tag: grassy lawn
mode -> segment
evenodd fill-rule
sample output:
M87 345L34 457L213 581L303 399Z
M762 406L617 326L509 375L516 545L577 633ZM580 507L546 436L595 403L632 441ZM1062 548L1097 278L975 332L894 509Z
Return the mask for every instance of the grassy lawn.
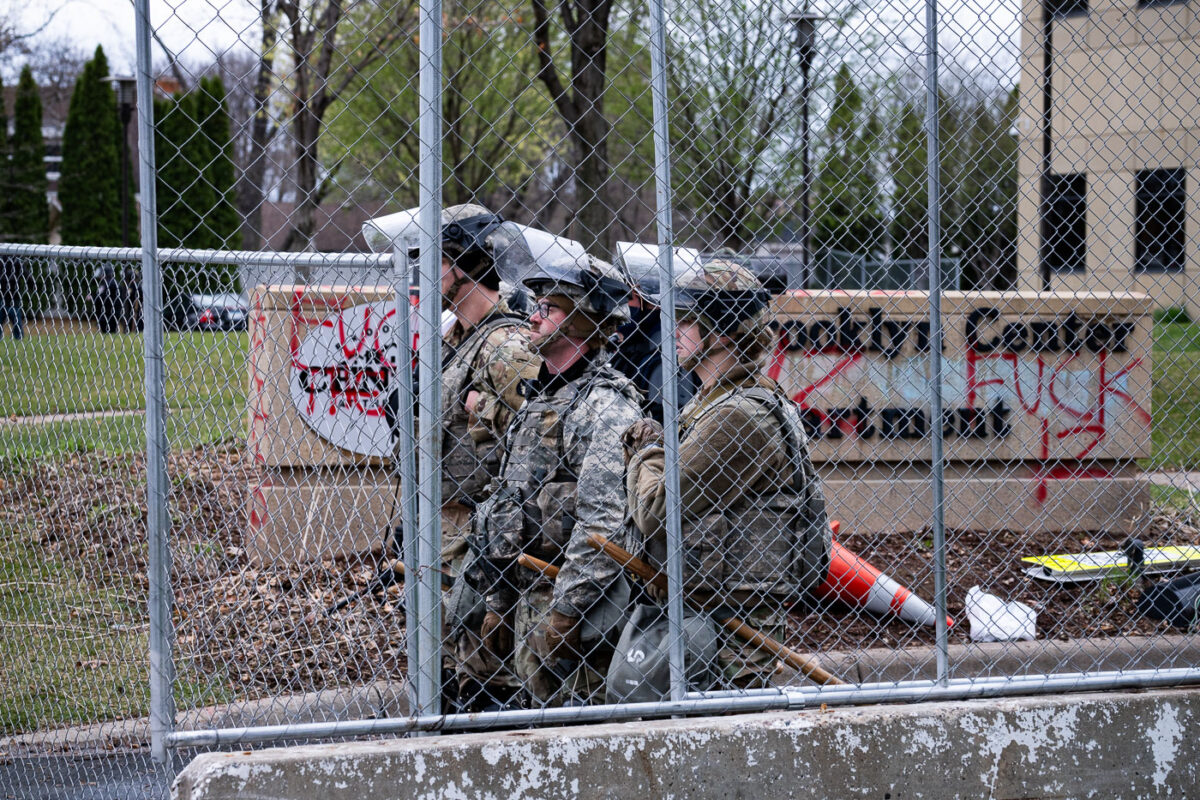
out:
M30 336L19 342L0 340L0 418L116 411L140 412L145 406L142 336L78 334ZM164 342L168 440L174 450L202 443L237 438L243 435L247 377L246 363L247 343L246 333L167 333ZM0 429L0 454L46 455L83 450L128 452L144 450L144 420L140 413L97 418L14 425Z
M147 621L144 592L130 583L96 575L46 555L33 532L0 525L0 734L43 730L63 725L145 715L149 709Z
M1200 469L1200 324L1174 323L1156 326L1154 339L1152 393L1154 426L1152 435L1153 456L1140 462L1144 469Z
M0 522L0 736L127 718L146 717L149 713L148 614L143 583L134 577L110 571L45 547L33 526L13 524L11 519ZM225 675L199 675L181 663L175 684L176 706L189 708L202 703L220 702L232 696ZM142 515L139 507L113 506L100 497L93 504L94 515ZM15 478L20 461L0 461L0 480Z
M114 572L46 544L48 524L35 522L31 509L61 504L63 498L39 497L34 493L7 497L8 509L0 508L0 735L146 715L149 710L147 620L144 577ZM145 446L143 342L141 336L73 333L0 340L0 421L0 454L0 493L14 491L37 465L52 465L65 471L88 454L141 453ZM171 333L164 339L168 444L174 452L214 441L236 441L244 437L247 336L239 333ZM67 537L82 526L104 525L113 514L127 515L126 526L140 525L141 503L116 505L103 489L90 499L87 518L62 523ZM223 677L181 674L175 684L179 704L189 708L199 698L216 703L229 694ZM111 411L136 413L37 422L18 418ZM145 479L122 474L111 479L126 483Z

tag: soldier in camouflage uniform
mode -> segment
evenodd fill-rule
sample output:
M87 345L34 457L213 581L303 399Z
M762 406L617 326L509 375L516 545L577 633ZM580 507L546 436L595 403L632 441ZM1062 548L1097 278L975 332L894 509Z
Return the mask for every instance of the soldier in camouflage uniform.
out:
M496 262L496 233L502 218L477 205L459 205L443 210L441 287L443 308L452 311L456 321L443 338L442 379L442 560L452 574L459 574L466 550L472 512L484 498L487 485L499 472L505 431L522 404L524 387L537 376L541 360L531 351L525 321L510 311L500 291L500 270ZM475 673L492 676L499 689L491 694L510 693L516 682L479 644L475 634L479 620L463 626L459 617L474 598L452 594L446 610L448 644L456 660L476 660ZM478 694L478 687L459 687L459 693Z
M677 279L675 291L679 322L676 339L680 370L693 369L701 382L698 393L681 411L679 460L685 589L691 597L721 607L712 616L738 616L767 635L783 641L786 606L817 585L827 573L830 536L823 497L808 453L808 445L797 410L759 363L770 340L766 316L769 294L749 271L729 261L712 261ZM627 458L627 495L632 520L643 536L646 559L665 569L665 530L666 506L662 428L647 418L630 427L623 435ZM724 688L766 686L775 661L771 655L722 632L715 673Z
M595 698L627 605L630 590L618 565L585 543L591 533L626 543L622 525L625 512L621 432L640 417L640 399L632 383L608 365L607 343L617 325L628 319L629 288L615 267L585 254L564 253L539 257L537 272L524 283L537 300L531 320L531 341L544 363L509 433L500 477L476 516L475 535L478 548L486 553L486 613L479 632L486 648L498 658L511 657L512 668L536 704L587 702ZM515 559L524 552L560 567L556 580L519 566Z

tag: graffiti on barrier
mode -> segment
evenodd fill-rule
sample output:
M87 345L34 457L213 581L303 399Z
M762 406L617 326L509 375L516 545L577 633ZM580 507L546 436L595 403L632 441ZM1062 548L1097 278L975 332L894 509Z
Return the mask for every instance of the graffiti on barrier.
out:
M864 320L843 307L831 319L781 321L769 373L781 382L798 405L817 457L830 457L856 441L891 444L894 461L916 456L906 443L914 445L939 430L949 447L979 445L969 457L1055 462L1044 471L1052 477L1100 476L1092 466L1059 466L1056 462L1129 457L1120 449L1147 437L1152 419L1144 401L1150 387L1130 382L1148 380L1143 357L1129 348L1137 323L1128 319L1087 318L1073 313L1053 319L1005 319L996 308L982 306L953 318L943 337L942 418L935 426L929 412L928 354L931 338L927 320L889 319L877 308L869 309ZM1117 431L1126 434L1120 442L1112 441Z

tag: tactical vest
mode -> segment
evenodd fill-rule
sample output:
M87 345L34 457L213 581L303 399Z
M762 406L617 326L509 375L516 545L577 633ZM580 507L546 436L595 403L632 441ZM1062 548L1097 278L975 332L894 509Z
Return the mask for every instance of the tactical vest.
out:
M757 598L796 599L817 586L828 574L831 538L824 501L808 452L800 417L795 405L775 392L761 387L737 388L705 410L680 435L684 441L698 421L728 400L747 397L768 408L782 435L792 474L790 481L772 492L744 494L728 507L716 509L700 519L681 519L683 546L686 557L684 573L687 587L729 598ZM653 549L663 550L664 543L656 542L650 553L665 564L665 551L654 554Z
M502 472L503 482L488 500L486 509L476 517L492 556L510 559L523 552L556 564L561 563L575 523L577 482L583 453L568 453L565 440L566 425L573 411L597 387L611 388L638 403L636 390L601 357L580 376L552 394L541 393L526 400L510 428Z
M470 388L476 360L488 338L500 328L518 326L520 319L506 314L494 313L483 320L460 346L447 353L442 372L443 392L442 425L443 431L442 454L442 503L457 502L472 508L480 498L488 482L499 473L502 450L502 440L490 437L477 441L471 436L469 416L465 403Z

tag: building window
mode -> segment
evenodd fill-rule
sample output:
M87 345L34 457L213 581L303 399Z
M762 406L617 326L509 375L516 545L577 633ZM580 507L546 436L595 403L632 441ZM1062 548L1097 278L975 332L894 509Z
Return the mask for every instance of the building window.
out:
M1054 273L1079 272L1085 270L1087 225L1086 173L1072 173L1058 175L1052 174L1045 177L1045 208L1042 222L1043 228L1043 258L1049 271Z
M1088 12L1088 0L1045 0L1045 13L1052 18L1059 18L1073 16L1086 15Z
M1182 271L1184 267L1185 243L1185 170L1181 168L1143 170L1136 173L1135 204L1135 270L1140 271Z
M1139 9L1186 4L1190 0L1138 0L1137 6Z

